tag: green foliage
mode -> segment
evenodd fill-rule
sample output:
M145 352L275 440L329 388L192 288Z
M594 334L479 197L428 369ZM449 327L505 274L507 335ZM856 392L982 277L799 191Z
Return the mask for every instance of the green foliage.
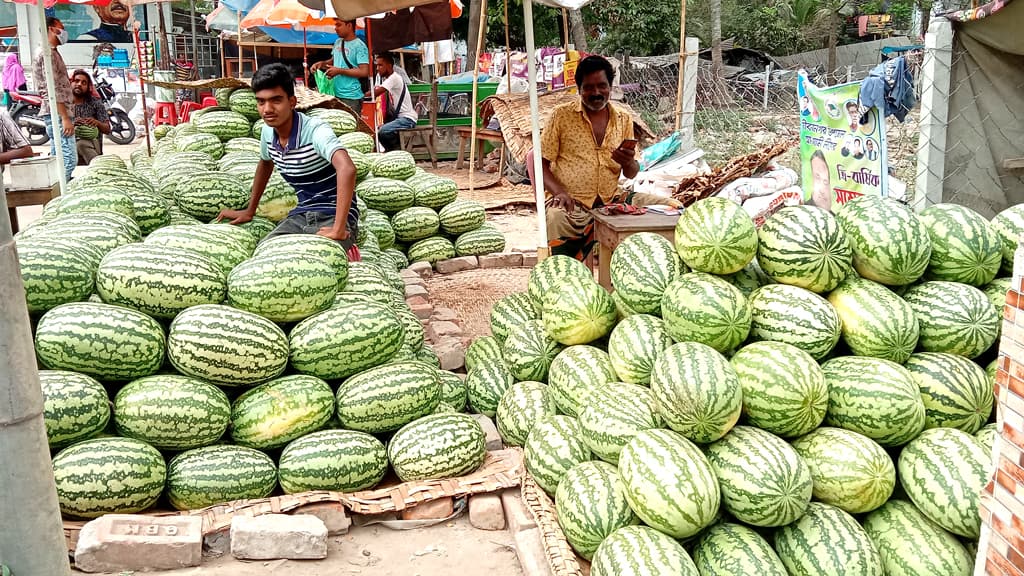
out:
M676 53L679 49L680 0L614 0L592 3L583 11L585 21L599 31L600 37L594 46L606 54L622 52L640 56Z

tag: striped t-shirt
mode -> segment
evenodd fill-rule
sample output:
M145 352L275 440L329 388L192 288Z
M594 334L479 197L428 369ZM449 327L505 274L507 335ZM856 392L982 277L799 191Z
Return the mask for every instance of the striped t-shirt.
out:
M261 134L261 156L263 160L273 161L279 173L297 191L298 205L289 215L310 212L335 214L337 201L337 175L331 161L334 152L345 149L329 125L320 120L295 111L287 147L282 147L273 127L263 126ZM349 222L358 220L358 210L353 197L348 218Z

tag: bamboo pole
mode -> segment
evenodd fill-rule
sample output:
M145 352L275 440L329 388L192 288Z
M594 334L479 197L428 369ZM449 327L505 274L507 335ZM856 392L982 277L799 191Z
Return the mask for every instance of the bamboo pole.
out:
M686 44L686 0L681 0L680 29L680 43L677 91L677 100L675 110L675 121L674 128L677 132L681 126L684 85L685 68L687 55L685 46Z
M146 137L147 155L152 156L151 131L150 119L146 102L146 97L144 58L140 48L139 33L141 25L137 20L133 27L133 37L135 44L137 57L139 62L139 79L141 95L141 101L143 109L143 117L146 125L145 130Z
M534 184L537 207L538 229L538 242L537 251L538 261L545 259L549 252L547 237L547 229L545 207L545 188L543 178L543 170L540 133L539 110L539 102L536 84L537 72L535 56L535 42L534 38L532 0L523 0L526 48L528 55L529 94L531 115L531 137L533 152L534 174Z
M477 104L479 77L479 64L480 54L483 49L486 28L487 0L480 0L481 4L480 21L477 38L476 49L476 60L473 66L474 73L470 106L471 122L471 135L469 165L470 174L469 179L469 190L471 194L474 189L476 168L475 167L476 149L477 141L476 136L478 127L477 118Z
M506 69L507 89L507 93L511 94L512 90L511 85L511 57L510 36L509 13L509 4L510 0L504 0L505 24L505 37L506 59L505 65Z
M566 54L568 54L570 41L568 13L567 9L563 8L561 10L563 29L564 43L564 47Z

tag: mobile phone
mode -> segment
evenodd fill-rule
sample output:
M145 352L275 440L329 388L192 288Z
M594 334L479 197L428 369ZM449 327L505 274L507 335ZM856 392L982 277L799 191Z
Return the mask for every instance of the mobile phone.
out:
M638 141L635 139L626 139L621 142L619 146L620 149L629 150L635 150Z

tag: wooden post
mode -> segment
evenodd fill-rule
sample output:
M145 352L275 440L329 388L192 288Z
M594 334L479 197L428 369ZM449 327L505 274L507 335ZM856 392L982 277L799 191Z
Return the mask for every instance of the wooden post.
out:
M141 95L141 101L143 109L143 116L145 127L147 151L147 155L152 156L150 117L146 103L145 72L143 60L143 55L140 49L139 32L141 25L137 20L133 27L133 34L139 66L139 79Z
M511 57L510 37L509 16L509 4L510 0L504 0L505 24L505 35L506 61L505 65L506 69L507 87L507 93L511 94Z
M686 0L681 0L680 31L680 47L678 71L677 98L675 113L675 121L674 128L677 132L681 128L684 81L684 75L686 59L686 25Z
M469 182L470 184L469 190L471 194L474 190L475 164L475 159L477 143L476 135L477 133L477 104L479 76L479 56L483 49L486 27L487 0L480 0L481 8L481 14L475 51L476 59L473 64L473 70L474 74L473 79L471 100L470 104L471 124L471 133L469 166L470 174Z
M563 8L561 9L562 15L563 30L564 40L564 47L566 54L568 54L570 41L568 13L567 9Z

